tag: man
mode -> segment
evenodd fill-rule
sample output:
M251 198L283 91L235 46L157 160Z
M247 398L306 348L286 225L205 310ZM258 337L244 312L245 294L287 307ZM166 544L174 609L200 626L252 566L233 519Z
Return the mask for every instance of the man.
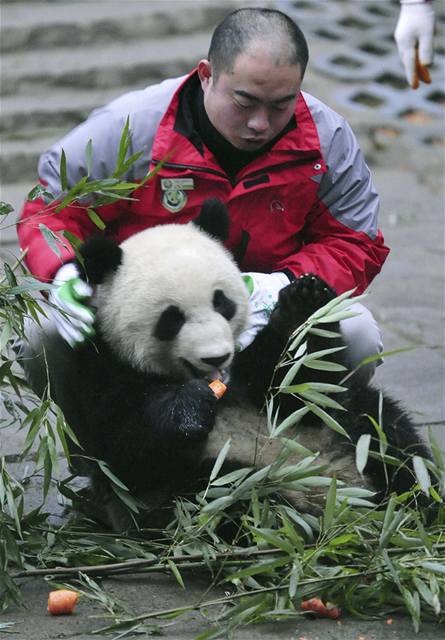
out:
M299 27L285 14L271 9L247 8L230 13L214 31L208 56L186 77L165 80L161 84L127 94L96 112L41 157L39 169L42 182L54 195L62 192L59 170L62 148L66 153L68 187L87 174L85 149L90 138L93 142L91 179L108 178L114 171L122 129L129 116L132 135L132 153L143 150L143 154L131 168L127 179L141 180L153 166L168 158L156 176L132 194L136 201L121 201L101 207L98 212L106 225L106 232L120 241L145 227L172 222L185 223L194 217L207 197L218 197L227 204L230 214L230 233L227 243L245 276L251 295L251 322L240 342L240 348L246 347L266 321L281 288L300 275L313 271L339 292L354 289L360 294L380 270L388 252L377 226L378 197L354 135L344 119L315 98L300 92L308 57L307 43ZM54 280L59 286L49 299L69 314L52 314L57 330L73 347L91 333L94 315L87 305L89 286L78 278L71 249L62 249L62 258L51 251L37 226L42 222L55 232L67 229L83 240L97 230L81 205L70 205L56 215L40 200L25 204L18 230L22 249L28 248L27 261L30 270L43 280ZM382 352L380 333L371 313L360 305L353 306L358 315L341 323L348 346L349 365L352 370L366 357ZM367 380L374 371L375 363L359 369L357 380Z

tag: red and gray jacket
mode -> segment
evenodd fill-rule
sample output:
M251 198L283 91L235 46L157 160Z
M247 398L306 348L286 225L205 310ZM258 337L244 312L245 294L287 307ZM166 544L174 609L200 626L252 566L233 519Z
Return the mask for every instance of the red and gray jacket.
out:
M297 126L279 139L271 149L248 164L231 181L205 145L198 149L178 125L178 103L181 88L192 76L166 80L160 84L126 94L98 110L42 156L39 165L40 180L52 194L61 194L59 169L62 148L66 153L68 187L87 175L86 145L92 139L91 179L109 178L115 169L122 130L129 115L132 140L131 152L144 151L130 170L127 180L141 181L151 167L168 158L157 175L133 193L134 201L122 200L99 208L98 213L106 225L106 232L120 242L145 228L165 223L186 223L197 215L203 202L210 197L218 197L228 205L230 217L230 236L226 244L236 257L241 270L265 272L282 271L296 275L313 271L340 292L357 287L357 293L363 291L379 271L389 251L377 226L379 200L354 134L343 118L314 97L302 92L298 99L295 114ZM83 207L71 205L57 214L40 199L25 204L18 226L18 234L22 249L28 248L26 260L30 271L43 280L51 279L64 261L73 258L71 249L62 249L62 257L55 255L38 228L41 222L56 233L65 229L83 239L98 231Z

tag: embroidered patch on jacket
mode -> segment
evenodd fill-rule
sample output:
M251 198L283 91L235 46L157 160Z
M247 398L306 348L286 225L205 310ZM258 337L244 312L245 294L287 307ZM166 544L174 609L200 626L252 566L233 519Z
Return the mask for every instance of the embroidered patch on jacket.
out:
M161 179L162 199L162 204L169 212L176 213L183 209L187 202L187 197L186 190L190 190L194 188L194 182L193 178L180 178L178 179L173 178Z

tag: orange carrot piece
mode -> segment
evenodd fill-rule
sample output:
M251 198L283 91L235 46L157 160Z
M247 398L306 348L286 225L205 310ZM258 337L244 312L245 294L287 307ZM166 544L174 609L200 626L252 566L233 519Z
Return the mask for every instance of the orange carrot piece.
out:
M418 52L418 48L416 46L415 53L415 70L413 82L412 86L413 90L418 88L421 81L427 84L431 84L431 77L428 68L420 63Z
M48 612L53 615L72 614L79 598L79 593L65 589L58 589L49 593L48 600Z
M334 619L341 617L341 609L329 603L324 604L320 598L315 597L308 600L302 601L300 607L305 611L309 611L317 614L322 617L326 617Z
M216 397L219 399L223 396L226 391L227 387L221 380L217 379L215 379L208 385L212 390Z

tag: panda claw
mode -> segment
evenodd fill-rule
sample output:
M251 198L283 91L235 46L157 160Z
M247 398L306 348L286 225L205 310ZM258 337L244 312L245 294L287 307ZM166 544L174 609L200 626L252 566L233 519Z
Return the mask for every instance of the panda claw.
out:
M313 313L335 297L335 292L320 278L314 274L303 274L285 288L281 290L278 302L272 315L271 321L279 331L292 331L306 320Z

